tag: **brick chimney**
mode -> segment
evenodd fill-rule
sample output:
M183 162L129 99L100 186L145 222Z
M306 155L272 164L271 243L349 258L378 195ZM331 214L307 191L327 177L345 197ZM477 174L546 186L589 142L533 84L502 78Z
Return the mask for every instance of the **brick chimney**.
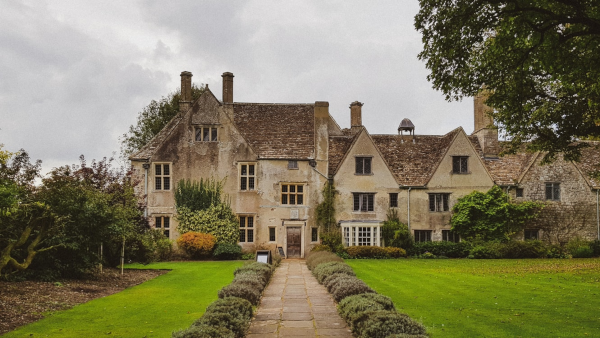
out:
M233 103L233 80L234 76L232 73L228 72L224 72L222 75L223 79L223 88L222 99L223 103Z
M192 72L184 71L180 74L181 78L181 92L179 104L179 108L180 112L185 112L190 109L192 102L192 90L191 79L193 75Z
M351 129L354 130L358 130L361 126L362 128L362 114L361 109L364 104L358 101L355 101L350 104L351 116Z
M498 140L498 131L493 124L493 119L490 114L491 108L484 103L486 101L489 94L484 90L474 98L474 130L473 134L477 136L485 158L494 158L498 156L500 150Z

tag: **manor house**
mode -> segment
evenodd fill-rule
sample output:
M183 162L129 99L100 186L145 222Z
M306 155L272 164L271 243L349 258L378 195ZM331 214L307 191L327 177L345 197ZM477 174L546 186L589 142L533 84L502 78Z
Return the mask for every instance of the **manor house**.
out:
M498 157L502 147L481 96L474 99L475 131L469 136L460 126L443 135L417 135L410 119L399 120L398 134L383 135L370 134L362 122L362 103L355 101L350 104L351 126L342 129L330 115L328 102L297 104L243 103L233 101L233 73L223 73L222 100L218 98L207 88L197 101L191 102L191 72L182 72L180 111L146 146L130 158L143 183L139 193L146 198L147 210L152 226L162 230L171 239L178 238L174 192L175 186L180 179L224 179L224 192L230 196L232 209L238 215L241 246L249 249L258 245L271 248L282 247L287 257L302 257L319 242L320 230L315 220L315 208L323 199L322 190L328 180L336 186L335 213L345 245L382 245L380 226L390 208L396 209L401 221L406 223L417 241L460 241L459 237L450 230L451 209L458 199L476 190L484 192L497 184L516 200L539 200L548 203L539 220L518 236L528 239L538 238L560 243L575 235L593 238L597 237L599 181L592 174L600 160L600 152L594 143L583 151L582 162L574 163L558 159L549 165L541 165L543 153L522 153Z

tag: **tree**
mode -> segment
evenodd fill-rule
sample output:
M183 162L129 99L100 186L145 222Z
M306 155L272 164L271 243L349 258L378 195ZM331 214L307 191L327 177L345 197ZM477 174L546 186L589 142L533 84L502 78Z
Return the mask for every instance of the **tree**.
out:
M174 91L157 101L153 100L138 114L136 126L131 125L128 132L121 137L121 156L126 159L131 155L138 151L149 142L152 138L158 134L169 121L179 113L180 91ZM192 83L192 101L198 99L205 90L205 87L198 87Z
M519 203L513 203L500 187L494 186L488 192L484 193L476 191L459 199L452 209L452 216L450 222L452 226L452 230L459 234L462 238L471 239L478 237L486 241L493 240L508 241L516 233L523 230L524 225L529 221L535 219L543 206L543 203L527 201Z
M490 113L499 127L511 139L507 152L516 152L525 142L529 151L543 150L549 152L544 160L552 160L558 152L563 152L565 160L577 160L585 143L577 143L578 137L598 137L600 133L600 17L600 2L593 0L542 0L538 1L518 0L420 0L420 10L415 19L415 27L423 36L424 49L419 55L431 72L428 78L436 89L441 90L449 101L479 94L484 87L488 98L486 104L494 110Z
M387 214L387 219L382 223L381 234L386 247L396 247L408 250L414 246L414 239L407 225L401 222L398 215L397 209L393 208L389 208Z

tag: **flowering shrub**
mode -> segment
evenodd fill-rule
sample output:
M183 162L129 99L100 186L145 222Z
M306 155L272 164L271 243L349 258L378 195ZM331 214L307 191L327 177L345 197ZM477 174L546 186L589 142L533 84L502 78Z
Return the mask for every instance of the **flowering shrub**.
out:
M194 258L198 258L210 255L212 250L216 243L216 240L214 236L210 234L194 232L188 232L179 237L177 241L178 246L187 253L190 257Z

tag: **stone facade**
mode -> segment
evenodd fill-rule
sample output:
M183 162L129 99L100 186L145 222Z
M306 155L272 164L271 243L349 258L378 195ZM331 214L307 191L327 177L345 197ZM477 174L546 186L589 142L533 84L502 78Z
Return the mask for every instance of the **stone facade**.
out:
M329 113L329 103L289 104L233 103L233 73L223 73L223 100L218 100L208 88L196 102L188 101L192 74L183 71L181 111L150 143L130 158L143 183L138 193L147 199L147 213L153 225L164 230L172 240L178 237L173 191L180 179L212 178L224 181L224 192L230 196L232 209L241 219L242 246L249 250L259 246L272 248L281 247L288 256L302 257L319 241L319 230L315 221L315 208L322 200L321 191L328 180L334 183L339 193L336 197L336 216L347 245L381 245L380 226L390 208L396 208L401 220L408 224L418 240L453 240L449 223L452 205L461 197L475 191L486 191L494 185L500 185L517 200L546 200L547 183L560 193L559 199L549 201L548 218L531 226L537 236L556 242L564 234L594 237L596 194L600 187L591 174L600 159L600 152L594 147L585 148L583 162L576 164L558 159L550 165L541 165L542 154L520 154L497 157L501 144L497 139L497 131L489 128L492 122L480 97L475 100L475 132L468 136L461 127L442 135L414 135L414 126L407 118L403 121L398 135L371 135L362 124L362 103L355 101L350 106L351 128L342 130ZM551 224L562 223L562 228Z

